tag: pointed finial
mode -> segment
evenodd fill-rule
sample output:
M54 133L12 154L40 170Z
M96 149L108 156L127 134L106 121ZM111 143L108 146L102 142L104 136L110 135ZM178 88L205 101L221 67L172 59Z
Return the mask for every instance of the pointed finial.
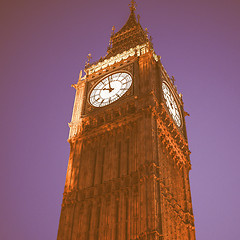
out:
M149 33L147 28L145 28L145 32L148 37L148 33Z
M140 22L140 15L138 13L137 17L138 21L138 25Z
M88 61L89 63L92 58L91 53L89 53L87 57Z
M135 0L131 0L131 3L129 5L131 12L135 11L136 9L136 1Z
M116 29L114 25L112 28L112 35L114 35L115 31L115 30Z
M91 53L89 53L87 57L87 60L85 65L89 65L90 61L92 58Z
M172 76L171 80L174 85L176 80L174 77L174 76Z

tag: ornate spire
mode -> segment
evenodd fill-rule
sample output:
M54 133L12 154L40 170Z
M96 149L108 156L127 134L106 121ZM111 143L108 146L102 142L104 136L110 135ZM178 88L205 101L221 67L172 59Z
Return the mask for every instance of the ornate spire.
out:
M111 44L109 45L107 54L106 58L108 58L122 52L135 47L138 45L141 45L145 43L149 42L148 36L142 28L140 24L140 16L138 16L136 20L136 18L135 14L136 6L136 2L135 0L131 0L130 4L129 5L130 10L130 14L128 19L124 26L117 32L113 31L111 35L111 39L110 40Z
M136 2L135 0L131 0L131 3L129 5L131 12L134 12L136 9L136 5L137 7Z
M107 55L103 59L107 59L111 57L135 47L139 45L139 46L147 43L150 43L146 32L145 32L140 24L140 16L138 15L136 20L135 12L136 8L136 2L135 0L131 0L130 5L129 3L130 12L129 17L127 21L124 25L119 31L115 32L115 27L113 26L109 44L107 51ZM87 68L91 66L90 61L90 59L87 60L85 68ZM103 60L102 58L101 61Z

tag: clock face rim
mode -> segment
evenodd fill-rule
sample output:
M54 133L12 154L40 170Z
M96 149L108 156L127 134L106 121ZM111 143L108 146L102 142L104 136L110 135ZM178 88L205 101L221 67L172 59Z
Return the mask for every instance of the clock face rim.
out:
M112 72L102 77L95 83L93 85L90 89L88 96L88 103L93 107L98 109L106 107L112 104L117 102L120 98L121 100L131 88L133 84L133 77L132 73L131 73L127 71L123 70L121 71L122 70L118 71ZM119 73L124 73L128 74L131 79L131 82L128 88L124 91L122 95L113 101L102 106L98 106L94 105L93 104L90 99L92 93L96 86L98 86L98 84L108 78L108 77Z
M181 113L179 105L177 100L176 99L175 95L172 91L170 86L169 85L166 81L163 81L162 84L162 90L163 98L165 102L165 104L174 122L178 128L181 128L183 126L183 122ZM177 120L176 122L175 117L172 112L172 111L168 105L167 100L165 97L165 94L163 90L163 84L165 84L169 91L172 96L172 97L177 108L178 113L179 117L180 124L178 126Z

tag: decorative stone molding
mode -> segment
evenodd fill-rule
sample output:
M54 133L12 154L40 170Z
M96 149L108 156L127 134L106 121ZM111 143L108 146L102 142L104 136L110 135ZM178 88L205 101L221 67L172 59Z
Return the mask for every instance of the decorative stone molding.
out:
M158 57L152 49L149 49L148 44L142 44L144 45L139 45L134 48L132 48L119 54L103 61L100 61L94 65L90 66L89 68L85 69L86 74L89 75L90 75L113 65L129 58L130 57L134 56L138 57L147 53L150 51L151 51L156 62L158 62L159 58Z

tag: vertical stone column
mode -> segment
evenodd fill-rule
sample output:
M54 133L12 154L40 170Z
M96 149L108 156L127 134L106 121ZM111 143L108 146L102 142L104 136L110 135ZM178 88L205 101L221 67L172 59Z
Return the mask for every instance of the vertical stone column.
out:
M95 185L100 184L101 180L102 164L102 147L101 143L102 141L102 137L100 136L98 136L96 141L97 141L96 149L97 149L96 161L95 176L95 181L94 183Z
M77 134L78 126L79 125L81 121L81 117L83 110L83 104L85 100L86 94L85 95L86 83L86 79L79 79L78 83L73 85L72 85L76 90L74 105L73 110L72 119L70 124L69 125L70 129L69 136L69 140Z
M125 238L122 238L128 240L130 237L130 216L129 201L129 193L128 188L125 193Z
M70 240L73 240L78 239L78 235L77 237L79 229L80 215L80 204L78 203L76 203L73 215L74 215L72 231L72 239Z
M119 225L120 219L119 215L120 209L120 196L118 192L117 192L115 196L115 215L114 213L115 218L114 223L115 221L114 237L115 240L122 240L119 237L119 230L120 232Z
M134 204L135 202L134 212L135 224L134 235L136 238L141 231L141 221L140 206L141 202L140 204L140 184L138 184L137 189L138 189L134 194Z
M71 240L72 236L72 233L73 219L75 207L75 204L71 204L67 206L67 211L65 223L66 224L64 238L62 239Z
M76 158L77 164L77 168L74 172L75 178L74 184L75 188L80 189L84 188L83 187L84 181L84 175L83 170L84 172L85 159L88 151L86 149L86 143L82 143L82 146L78 146L82 148L81 149L79 156L78 154Z
M124 192L120 190L119 192L120 196L119 201L119 234L118 232L119 240L125 239L124 238L124 225L125 227L124 222L124 207L125 209L124 202Z
M102 200L101 205L101 212L99 231L99 240L102 239L106 239L105 233L106 227L106 200L104 195L101 199Z
M118 177L118 143L117 130L114 129L112 135L113 133L112 148L112 162L113 166L112 171L112 178L114 179Z
M121 176L126 176L127 174L127 146L126 142L127 136L127 128L128 127L124 126L121 128L123 129L122 133L121 142L121 169L122 173L121 171Z
M132 150L133 148L132 157L132 166L131 168L132 172L138 171L137 170L137 165L138 153L137 138L137 122L135 122L134 125L133 133L132 144Z
M111 171L112 159L110 158L111 154L111 142L110 144L111 137L109 133L105 133L105 142L104 146L105 144L104 163L104 169L103 174L104 172L103 178L103 182L108 181L111 179Z
M73 165L74 157L76 146L77 146L75 141L71 141L70 144L70 154L69 158L67 171L66 175L66 179L64 192L66 192L70 190L70 186L72 173Z
M140 232L137 233L140 234L146 231L147 218L146 209L147 209L146 202L146 182L143 180L140 184L140 189L139 187L140 193L140 204L139 208L140 214L139 213L140 221Z

